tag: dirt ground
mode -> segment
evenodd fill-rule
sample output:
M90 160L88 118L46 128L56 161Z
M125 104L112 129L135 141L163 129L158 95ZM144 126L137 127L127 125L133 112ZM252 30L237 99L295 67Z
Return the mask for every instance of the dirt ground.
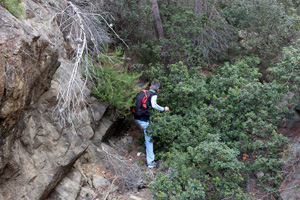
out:
M94 175L98 175L108 180L111 184L94 191L98 196L93 200L155 200L156 198L150 188L150 183L154 180L156 169L149 169L146 164L145 149L143 143L142 145L144 136L142 131L134 122L128 131L118 136L113 137L106 141L107 145L111 147L111 148L105 150L107 155L111 155L111 159L100 163L87 163L82 165L83 171L87 178ZM128 186L129 185L126 183L133 184ZM135 180L137 183L133 183Z

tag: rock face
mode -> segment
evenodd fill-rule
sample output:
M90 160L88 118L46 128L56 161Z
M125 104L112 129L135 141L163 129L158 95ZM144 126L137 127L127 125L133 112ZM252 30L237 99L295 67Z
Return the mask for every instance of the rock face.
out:
M17 136L16 130L11 130L22 115L24 111L34 104L45 90L49 87L51 79L56 70L60 64L58 60L60 54L62 53L59 47L64 42L60 37L54 36L53 33L58 32L58 27L53 19L47 10L37 5L32 2L24 1L28 11L33 10L39 11L39 16L21 21L12 16L8 11L0 6L0 96L0 171L2 172L10 156L9 151L13 141Z
M16 128L19 132L19 139L15 140L12 146L12 155L2 175L0 185L0 199L44 199L48 198L53 189L58 186L55 193L50 199L57 199L57 197L69 196L68 199L72 199L72 195L76 195L81 192L80 188L82 180L82 176L77 170L68 174L75 162L85 151L89 146L95 134L95 116L103 115L107 108L108 104L95 99L92 100L89 109L83 109L82 112L91 111L85 114L87 117L80 127L61 127L52 117L56 104L56 98L59 74L66 74L71 72L70 67L66 61L61 60L61 65L54 76L50 89L41 96L36 104L29 110L25 112L22 118L22 122L19 122ZM103 136L106 133L102 132Z
M94 146L101 145L102 140L115 129L111 127L119 123L111 121L111 116L107 113L108 103L99 101L95 98L89 98L87 107L81 111L86 117L80 126L61 127L59 123L54 120L53 116L57 101L58 80L62 76L67 77L71 75L72 70L70 63L66 58L63 38L58 26L47 9L29 0L23 0L25 7L26 19L19 20L14 17L5 9L0 6L0 118L0 199L6 200L17 199L29 200L42 199L93 199L96 195L91 188L81 186L85 180L84 175L73 165L78 159L94 141ZM80 77L76 79L80 82Z

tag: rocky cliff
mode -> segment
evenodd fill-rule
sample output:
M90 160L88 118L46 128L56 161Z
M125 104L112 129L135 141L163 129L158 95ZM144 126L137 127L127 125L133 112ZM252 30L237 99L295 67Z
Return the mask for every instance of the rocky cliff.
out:
M57 32L58 28L56 23L46 10L36 5L32 2L27 2L27 5L31 7L37 14L34 18L31 14L27 19L22 21L14 17L5 9L0 6L0 70L1 74L0 89L1 104L0 107L0 146L1 150L0 163L0 172L2 172L7 163L10 158L9 152L14 140L20 136L15 126L16 122L20 120L25 110L30 108L49 87L52 77L56 70L60 66L59 57L63 52L60 47L63 41L62 38L54 37L54 32Z
M91 189L81 189L84 175L77 169L73 167L77 159L89 148L93 151L92 146L97 149L97 145L101 145L102 138L113 130L112 125L117 124L111 117L104 117L109 104L90 97L88 99L88 106L80 112L84 112L86 117L80 126L72 126L62 127L53 117L57 101L56 96L60 77L70 77L72 69L65 49L63 36L50 10L46 7L33 1L27 0L22 2L26 13L24 18L18 19L1 6L0 7L0 101L0 199L27 199L31 200L38 199L81 199L96 196ZM64 191L65 197L58 190L53 197L49 196L60 182L60 187L64 188L64 183L69 184L67 180L75 175L75 186ZM77 77L79 83L81 77ZM70 178L62 180L66 176ZM77 191L71 190L77 187Z

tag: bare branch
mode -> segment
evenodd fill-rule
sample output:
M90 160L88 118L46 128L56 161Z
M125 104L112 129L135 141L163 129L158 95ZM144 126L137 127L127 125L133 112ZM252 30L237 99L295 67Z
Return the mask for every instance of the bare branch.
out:
M118 157L118 155L114 155L113 153L109 153L107 149L105 149L102 145L102 150L107 154L108 162L109 163L110 163L113 170L117 176L119 181L119 186L127 188L127 189L136 188L142 185L144 181L143 182L142 175L142 171L139 166L135 163L133 163L129 160L125 160Z
M53 19L56 20L63 35L66 44L68 48L68 56L71 62L68 63L68 67L72 68L72 72L70 75L66 74L61 75L59 85L57 97L58 103L54 112L54 116L62 127L68 124L74 125L80 123L85 117L81 110L86 108L86 99L89 93L87 87L88 80L92 85L92 72L96 69L101 69L101 63L98 59L104 57L99 55L103 52L104 48L110 41L107 31L109 29L128 47L126 43L121 39L102 15L111 16L100 10L98 5L93 5L94 1L90 1L86 0L82 1L76 0L68 1L64 4L53 0L45 1L45 5L54 12Z

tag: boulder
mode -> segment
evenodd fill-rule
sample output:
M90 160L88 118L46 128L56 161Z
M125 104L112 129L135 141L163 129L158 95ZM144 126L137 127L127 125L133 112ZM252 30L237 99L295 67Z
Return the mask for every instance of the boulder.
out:
M91 97L90 108L92 113L93 119L96 124L96 126L98 126L101 119L107 109L109 105L108 101L99 101L99 99L94 98L96 97Z
M93 187L97 189L98 188L103 188L108 187L110 186L110 182L106 179L99 175L95 174L92 177L92 181Z
M62 179L62 181L58 184L53 192L52 192L50 197L49 198L49 199L64 200L72 200L76 199L79 193L80 193L81 187L83 183L83 177L81 173L76 169L72 169L68 175Z

